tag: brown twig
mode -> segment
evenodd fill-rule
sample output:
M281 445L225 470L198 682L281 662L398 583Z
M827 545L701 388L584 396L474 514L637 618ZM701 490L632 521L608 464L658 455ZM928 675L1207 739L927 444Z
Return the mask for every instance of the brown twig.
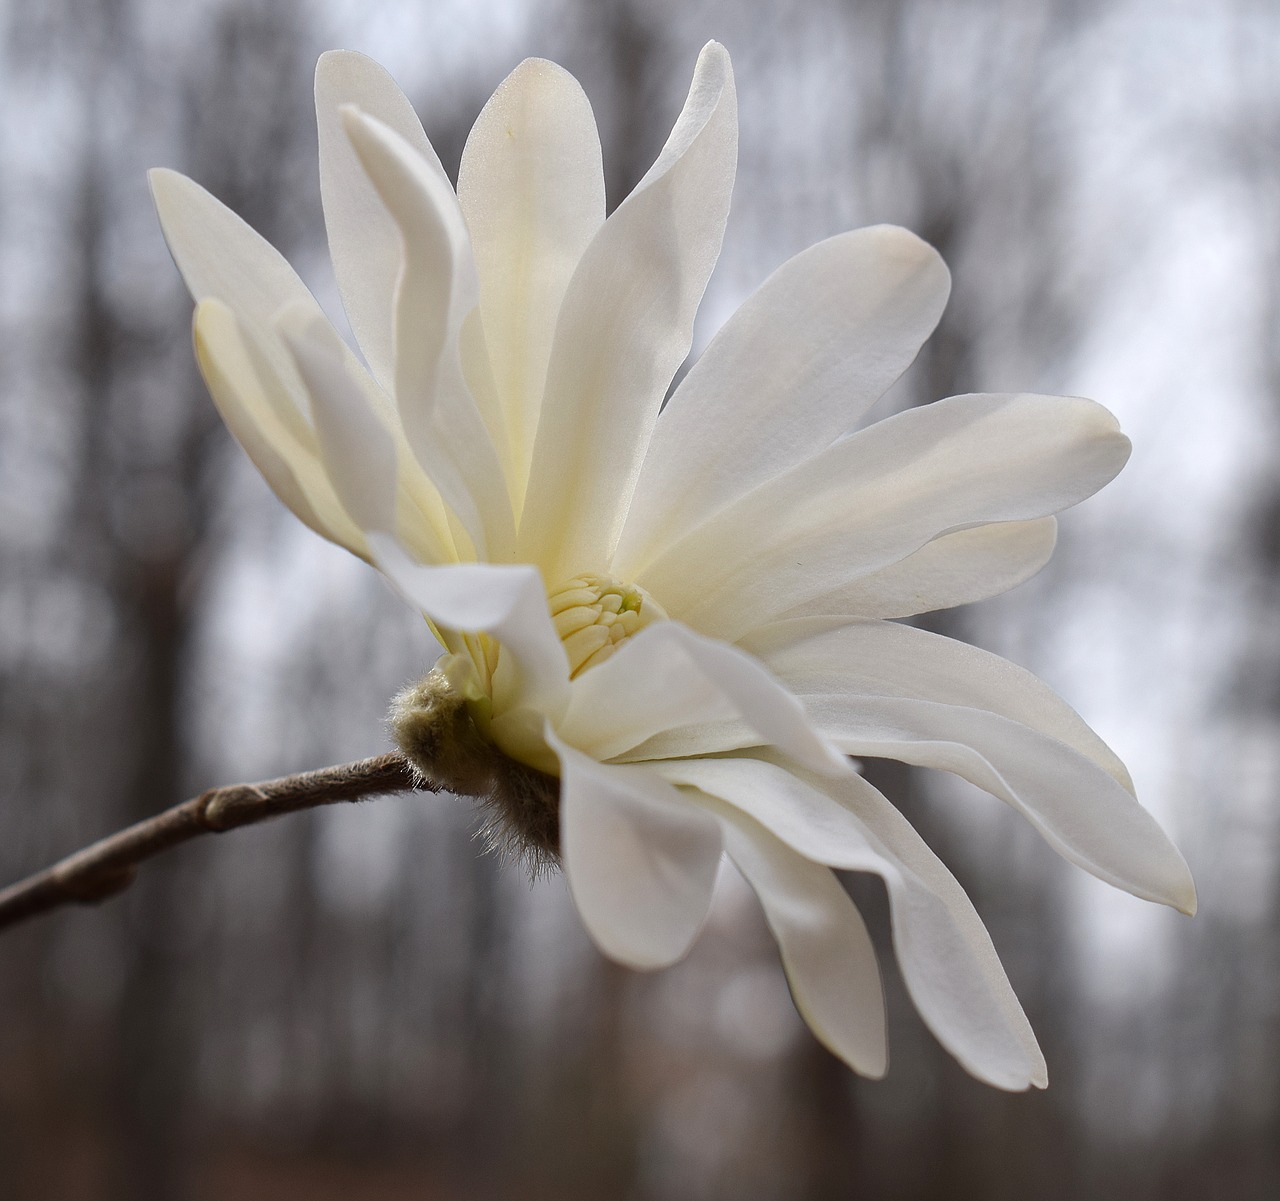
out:
M94 904L129 887L141 861L202 834L219 833L295 811L382 794L399 793L421 788L434 791L436 786L422 779L401 754L393 753L255 784L232 785L213 789L92 844L33 875L0 891L0 930L67 903Z

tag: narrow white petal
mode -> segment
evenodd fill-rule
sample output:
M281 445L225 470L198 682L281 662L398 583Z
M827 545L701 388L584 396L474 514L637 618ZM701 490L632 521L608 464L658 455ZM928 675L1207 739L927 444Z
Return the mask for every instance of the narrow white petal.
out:
M341 108L351 103L392 129L409 144L447 187L447 178L408 99L385 69L362 53L343 50L324 53L316 64L315 99L319 140L319 168L322 203L334 271L352 330L377 381L390 392L394 386L394 333L395 293L401 267L402 235L361 168L342 125Z
M600 764L547 733L561 763L561 848L566 878L585 926L603 953L634 968L647 969L667 966L681 958L693 943L710 908L721 849L720 823L657 775L644 768Z
M1067 703L1036 676L1006 659L963 642L909 626L883 621L850 621L816 618L781 621L755 632L742 644L799 694L844 693L872 702L875 697L909 698L986 711L1023 724L1069 746L1097 765L1131 794L1133 783L1122 761Z
M505 438L499 413L482 413L464 370L463 344L466 323L478 304L478 286L466 226L451 188L410 144L389 127L349 106L342 110L344 127L363 168L403 236L403 266L396 299L395 398L408 441L418 459L475 541L477 557L500 561L508 559L514 536L514 524L502 460Z
M1057 522L1052 516L1033 520L984 525L942 535L901 560L788 611L784 617L798 617L813 614L839 614L861 619L906 617L971 603L1002 594L1026 581L1042 569L1051 556L1056 542Z
M267 356L228 306L212 297L197 304L194 321L194 340L198 366L224 422L279 498L312 530L364 558L367 554L363 536L338 499L320 461L314 436L293 407L293 399L272 371ZM284 419L281 413L292 414L293 420Z
M706 639L675 622L659 622L637 633L606 661L584 672L573 684L568 708L558 730L564 740L601 760L620 755L664 729L685 724L739 717L761 740L821 774L845 774L852 770L846 759L814 732L800 703L750 656L731 646Z
M853 903L831 870L795 853L757 823L727 808L723 815L725 849L757 895L777 944L797 1008L817 1038L856 1072L876 1079L884 1076L888 1063L883 996L875 951L865 924Z
M1128 457L1129 444L1106 409L1083 399L1019 395L973 395L953 398L904 412L840 441L811 460L765 484L682 539L635 579L672 615L702 631L733 641L782 613L904 558L941 534L973 525L1040 518L1079 502L1114 477Z
M282 384L270 398L279 418L300 437L306 437L305 395L292 358L277 335L274 317L287 306L302 307L324 320L320 306L286 260L250 226L198 184L175 171L156 168L147 175L167 246L196 303L212 297L232 310L244 330L252 331L255 350L265 358L264 372Z
M387 577L405 600L439 625L456 631L489 633L501 643L498 669L494 677L494 711L525 709L556 722L569 699L568 662L548 610L542 580L535 567L464 564L439 567L422 565L411 560L397 541L385 535L371 534L368 539L373 563Z
M1166 904L1190 915L1196 908L1195 887L1184 859L1151 815L1107 773L1068 746L1009 719L985 711L923 701L838 694L804 694L805 705L814 722L851 755L886 758L951 772L992 793L1026 817L1057 852L1099 878L1141 898Z
M510 431L515 496L524 496L554 332L567 285L588 243L603 223L605 201L600 142L590 105L578 82L566 71L547 60L527 59L506 78L483 109L467 141L459 168L458 198L471 235L479 278L481 310L495 383Z
M879 792L858 775L829 781L764 760L734 759L674 761L654 766L670 780L699 789L742 811L801 856L834 867L877 874L884 879L890 898L894 942L903 977L920 1014L943 1045L975 1076L1005 1089L1020 1089L1046 1083L1045 1065L1033 1034L980 919L963 890L910 825Z
M606 571L664 393L691 345L694 314L720 250L736 164L736 102L728 56L723 47L711 42L700 55L687 103L654 167L604 224L587 247L567 288L555 333L521 529L521 558L542 562L552 577L569 578L582 571Z
M345 509L363 531L395 534L424 563L446 563L455 558L439 496L411 458L387 409L387 402L366 372L353 362L339 336L328 322L313 317L306 309L286 309L277 324L312 401L312 414L324 469Z
M849 431L913 360L941 316L950 287L949 273L936 251L908 231L889 225L849 232L817 244L783 264L727 322L675 392L659 418L618 548L616 570L631 579L664 547L768 479L809 458Z

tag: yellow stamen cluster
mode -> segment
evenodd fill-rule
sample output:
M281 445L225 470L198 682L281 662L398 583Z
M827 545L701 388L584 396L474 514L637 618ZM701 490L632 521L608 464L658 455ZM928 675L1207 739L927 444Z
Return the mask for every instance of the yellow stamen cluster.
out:
M569 658L571 678L575 678L583 671L604 661L629 637L653 621L665 618L665 613L641 588L620 583L607 575L585 574L571 579L549 594L550 611Z

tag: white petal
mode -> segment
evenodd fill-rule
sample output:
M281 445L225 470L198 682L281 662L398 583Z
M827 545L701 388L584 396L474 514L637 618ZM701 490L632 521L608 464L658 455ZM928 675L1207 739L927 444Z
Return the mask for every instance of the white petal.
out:
M1131 794L1092 762L1066 745L1007 718L979 710L922 701L840 694L806 694L803 698L812 720L851 755L889 758L956 774L1005 801L1028 819L1058 853L1104 881L1144 899L1164 903L1190 915L1196 909L1196 891L1185 861L1154 819Z
M624 753L661 730L697 721L711 721L738 716L766 743L822 774L846 774L852 770L846 759L814 733L799 702L769 676L756 660L733 647L701 637L679 624L662 621L640 631L604 662L584 672L574 681L569 706L557 730L565 741L602 760Z
M655 774L643 768L600 764L548 734L561 762L561 847L566 877L583 922L602 952L619 961L641 970L668 966L688 952L709 911L721 850L720 823Z
M745 759L672 761L659 767L667 779L696 787L744 812L797 853L816 862L882 876L889 894L895 947L905 983L924 1020L947 1049L975 1076L1008 1090L1046 1083L1045 1065L1034 1036L978 916L961 887L892 805L860 776L825 780L786 770L775 763Z
M363 54L346 50L323 53L316 67L315 97L319 142L320 187L330 251L336 277L351 327L376 379L390 392L394 386L394 298L401 265L401 234L362 169L343 129L340 109L351 103L398 133L447 187L447 178L409 101L385 69Z
M271 369L268 356L225 304L211 297L198 303L193 324L197 363L224 422L277 495L311 529L362 557L368 555L363 537L337 497L319 459L315 438L293 407L293 399ZM293 421L281 416L292 413Z
M305 414L304 392L291 357L276 334L274 318L286 306L304 307L322 320L323 311L285 259L244 221L194 181L174 171L157 168L147 174L167 245L196 303L211 297L230 307L244 329L252 331L255 348L266 358L266 371L282 385L270 399L280 419L302 438L309 427Z
M814 618L779 622L754 633L742 643L798 694L844 693L865 698L902 697L982 710L1022 723L1070 747L1091 760L1131 794L1133 783L1122 761L1070 706L1036 676L1006 659L963 642L901 624L880 621L852 622Z
M521 498L526 484L556 322L567 285L588 243L603 223L605 202L600 143L589 102L575 78L554 63L529 58L506 78L483 109L467 141L459 169L458 198L471 235L479 278L481 311L497 390L507 415L516 477L513 492Z
M569 698L568 662L548 610L544 588L538 571L533 567L466 564L437 567L414 563L395 540L385 535L371 534L368 539L373 561L410 605L419 609L434 622L451 630L489 633L501 643L498 669L494 678L494 711L525 709L557 721Z
M324 470L343 506L362 530L392 533L422 562L439 563L454 561L455 555L439 496L414 463L387 409L387 403L369 376L352 361L340 337L328 322L313 317L306 309L286 309L277 324L312 400L312 412Z
M796 1006L818 1040L861 1075L880 1079L886 1072L888 1059L881 981L873 945L865 925L853 902L830 870L791 851L766 830L738 812L724 812L725 849L757 895L778 946Z
M937 253L913 234L894 226L877 226L847 233L817 244L787 262L730 318L675 392L658 421L620 542L615 566L624 578L634 578L659 550L769 478L809 458L851 429L912 361L941 316L950 287L949 273Z
M906 617L972 603L1005 593L1037 574L1051 557L1056 542L1057 522L1052 516L1034 520L977 526L938 537L907 557L785 613L786 618L815 614L840 614L861 619Z
M953 398L903 412L836 443L812 460L765 484L682 539L635 579L672 615L702 631L732 641L782 613L905 557L941 534L973 525L1040 518L1079 502L1114 477L1128 457L1129 444L1106 409L1083 399L1018 395L973 395Z
M502 462L505 438L499 413L482 413L463 369L464 326L478 303L478 287L465 224L451 188L410 144L383 123L349 106L342 110L344 126L360 162L403 236L403 266L396 299L395 396L405 433L416 457L465 526L480 557L502 562L509 557L515 527Z
M688 101L656 163L628 198L610 216L588 246L568 286L554 338L521 529L521 558L542 563L553 580L567 579L583 571L606 571L664 393L691 344L694 314L720 250L736 163L736 102L728 57L722 46L710 42L700 55Z

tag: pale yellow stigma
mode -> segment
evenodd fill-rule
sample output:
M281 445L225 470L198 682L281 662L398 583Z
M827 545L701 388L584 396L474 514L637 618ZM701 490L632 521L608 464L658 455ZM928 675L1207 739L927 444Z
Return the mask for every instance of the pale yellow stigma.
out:
M609 658L628 638L656 620L666 619L666 615L647 593L635 586L623 584L606 575L583 574L568 581L549 593L548 601L551 614L568 656L571 678Z

